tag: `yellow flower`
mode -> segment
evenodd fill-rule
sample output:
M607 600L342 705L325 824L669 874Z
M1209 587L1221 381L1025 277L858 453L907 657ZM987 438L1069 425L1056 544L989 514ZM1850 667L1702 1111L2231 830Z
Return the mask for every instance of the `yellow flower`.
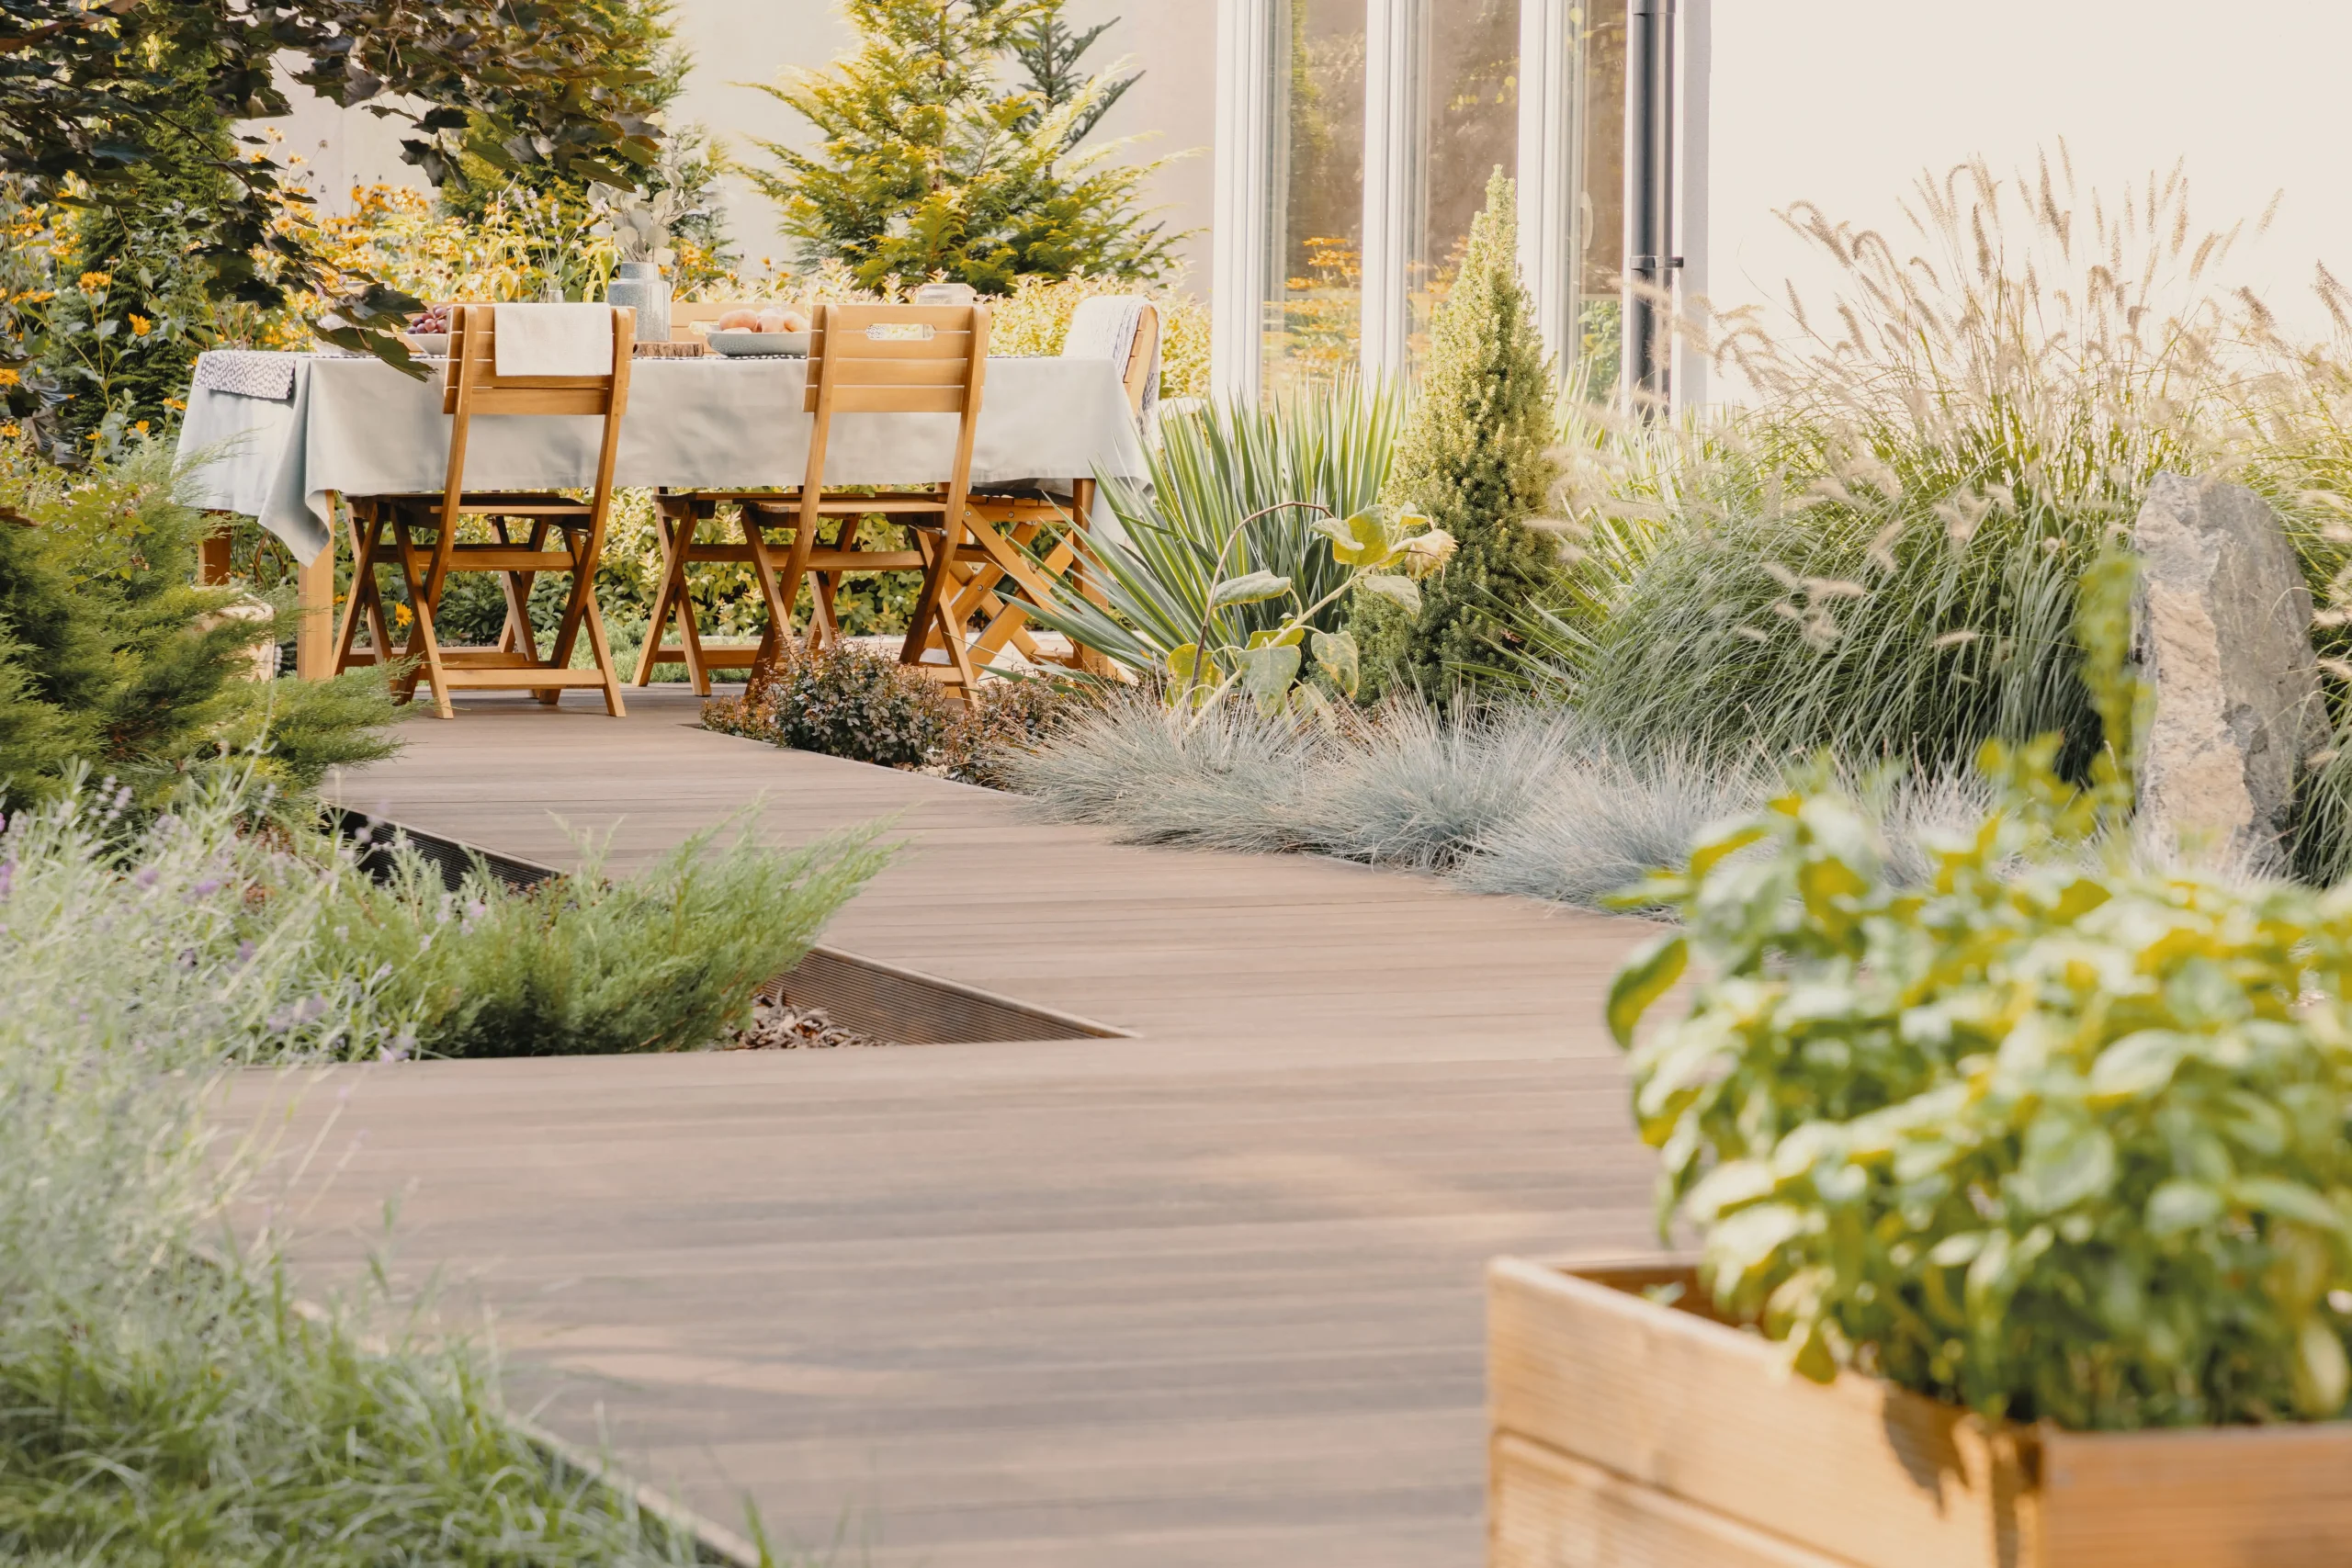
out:
M0 367L0 388L18 386L21 380L20 373L14 369Z
M14 423L0 426L0 437L16 438L21 434L20 427Z
M134 426L135 433L142 437L146 436L150 430L150 422L145 420L137 421Z
M111 283L110 274L94 271L82 273L78 280L78 287L85 292L96 292L105 290Z
M174 398L167 398L164 400L165 408L179 412L185 412L187 406L184 401Z
M153 323L150 320L135 313L131 313L129 318L134 336L143 336L148 334L152 329Z

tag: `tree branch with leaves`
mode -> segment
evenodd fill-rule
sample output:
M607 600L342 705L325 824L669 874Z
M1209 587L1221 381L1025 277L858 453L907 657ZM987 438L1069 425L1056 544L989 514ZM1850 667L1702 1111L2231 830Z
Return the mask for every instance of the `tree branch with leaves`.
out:
M634 186L659 150L659 130L636 109L632 90L648 78L643 69L616 61L609 10L535 0L0 0L0 176L13 177L27 198L126 215L141 187L134 175L166 143L208 145L227 123L271 118L292 111L282 81L297 82L328 102L407 121L404 156L437 183L460 144L512 173L543 168L577 181ZM300 229L277 221L288 207L311 202L261 136L243 135L214 159L227 192L191 254L210 298L275 307L302 289L326 292L327 272ZM345 276L320 337L421 373L392 333L419 301L372 278ZM486 116L501 133L481 134Z

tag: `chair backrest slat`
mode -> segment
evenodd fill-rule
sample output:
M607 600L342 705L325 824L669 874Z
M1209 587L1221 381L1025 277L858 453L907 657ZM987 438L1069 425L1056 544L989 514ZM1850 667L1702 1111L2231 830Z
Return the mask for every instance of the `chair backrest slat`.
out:
M496 370L495 307L486 303L452 306L451 343L444 391L444 413L457 414L462 400L469 413L492 413L617 416L625 412L633 348L634 310L617 307L614 313L614 364L608 375L582 377L501 377Z
M984 306L820 305L811 340L806 411L816 412L826 387L835 389L837 409L851 410L840 396L858 389L855 412L958 412L967 392L977 398L987 352L989 313Z

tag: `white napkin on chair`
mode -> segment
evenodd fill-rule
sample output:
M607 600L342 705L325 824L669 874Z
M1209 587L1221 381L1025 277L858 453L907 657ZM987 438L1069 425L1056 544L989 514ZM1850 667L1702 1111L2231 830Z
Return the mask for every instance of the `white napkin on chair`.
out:
M1093 296L1080 301L1072 313L1061 354L1062 358L1109 359L1123 378L1140 326L1141 314L1150 302L1140 296ZM1148 429L1158 397L1159 365L1159 343L1155 341L1139 413L1139 423Z
M495 374L503 377L577 377L611 375L614 362L613 308L602 303L495 304Z

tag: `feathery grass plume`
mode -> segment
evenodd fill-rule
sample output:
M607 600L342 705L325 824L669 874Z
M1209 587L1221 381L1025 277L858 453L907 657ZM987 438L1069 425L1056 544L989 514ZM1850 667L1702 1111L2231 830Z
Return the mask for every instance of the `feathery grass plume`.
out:
M1387 484L1405 405L1394 391L1349 383L1292 390L1264 408L1222 403L1163 416L1146 486L1105 477L1100 490L1111 516L1095 524L1090 540L1107 608L1073 595L1032 609L1037 620L1131 669L1168 673L1167 655L1199 637L1220 558L1228 578L1263 570L1290 579L1303 602L1313 604L1337 588L1349 573L1332 556L1330 542L1311 526L1317 514L1305 502L1344 518L1375 504ZM1218 613L1238 637L1280 626L1291 606L1286 598L1226 606ZM1338 631L1344 609L1337 604L1315 618L1317 630Z
M1540 513L1555 473L1549 446L1554 432L1555 384L1534 324L1533 304L1517 273L1515 198L1513 183L1498 167L1488 182L1486 209L1474 220L1461 269L1435 320L1429 362L1398 446L1385 501L1425 513L1460 547L1444 571L1422 586L1419 615L1371 596L1355 596L1349 625L1363 652L1367 700L1399 683L1432 694L1498 662L1498 646L1512 640L1514 614L1553 590L1559 573L1553 547L1527 521Z
M2251 334L2267 360L2264 373L2235 402L2233 444L2242 463L2241 477L2271 502L2297 551L2316 609L2312 636L2333 731L2332 743L2309 758L2287 850L2297 875L2327 886L2352 875L2352 293L2323 266L2317 269L2316 292L2332 321L2332 331L2319 342L2292 342L2249 299Z
M250 775L192 784L158 818L128 814L127 790L71 780L48 805L16 814L0 838L0 1556L11 1562L164 1568L190 1563L288 1563L354 1568L397 1562L526 1562L550 1568L639 1568L695 1562L692 1543L639 1512L634 1499L550 1463L506 1419L492 1358L410 1319L364 1315L361 1303L315 1316L296 1311L278 1236L266 1228L231 1236L231 1207L252 1190L253 1150L225 1150L210 1137L206 1109L232 1062L401 1050L410 1022L371 972L324 975L311 942L334 905L330 881L290 877L253 899Z
M2214 276L2235 234L2196 231L2178 174L2083 208L2063 158L2032 179L1999 182L1979 163L1918 183L1905 245L1800 206L1784 216L1838 271L1841 281L1820 323L1792 294L1793 331L1773 336L1758 315L1730 317L1718 358L1757 393L1757 406L1682 431L1671 477L1587 475L1586 488L1622 504L1588 504L1576 585L1548 626L1531 616L1573 699L1607 731L1721 756L1831 747L1849 758L1909 757L1930 768L1963 763L1983 739L2063 732L2069 776L2083 776L2101 741L2074 632L2076 584L2162 468L2202 471L2218 451L2211 429L2231 376L2216 351L2230 307Z

